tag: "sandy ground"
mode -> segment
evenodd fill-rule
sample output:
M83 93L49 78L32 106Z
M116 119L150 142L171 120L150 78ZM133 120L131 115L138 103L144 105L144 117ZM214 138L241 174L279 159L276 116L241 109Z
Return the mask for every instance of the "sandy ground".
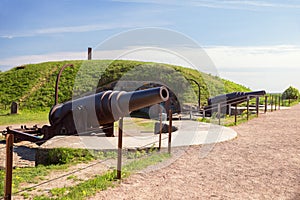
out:
M289 110L283 110L260 115L260 117L233 128L238 132L238 137L234 140L217 144L214 147L205 157L201 157L203 150L203 146L196 146L185 149L185 153L167 167L162 167L158 170L140 173L135 174L126 179L117 187L100 192L95 196L89 199L204 199L287 199L296 200L300 199L300 104Z
M14 167L31 167L35 166L35 160L36 148L38 148L39 147L35 144L27 141L22 141L24 142L14 143L13 164ZM6 148L5 139L0 141L0 169L4 169L5 167L5 160ZM3 125L4 126L0 126L0 133L2 137L2 131L6 130L7 126ZM9 126L12 128L20 128L22 124L17 124ZM29 127L33 127L31 126L36 125L36 123L28 123L27 126ZM40 123L38 127L41 127Z
M213 145L197 146L180 149L173 149L173 158L164 163L150 168L135 174L124 180L116 187L100 192L95 196L89 199L212 199L287 199L296 200L300 199L300 104L289 110L283 110L260 115L260 117L233 128L237 131L238 135L237 139ZM75 175L81 180L91 177L95 174L96 168L103 172L107 169L106 166L99 166L76 172L77 170L87 168L82 164L63 172L48 175L43 182L58 177L58 179L45 184L40 185L38 190L30 192L31 195L36 195L36 191L48 192L50 188L76 184L76 181L68 179L70 171L76 171ZM34 162L35 147L18 143L14 148L14 166L32 166ZM5 144L0 142L0 151L4 151ZM4 157L0 156L1 167L4 167ZM13 199L23 199L21 196L15 195ZM24 185L24 187L30 187L31 185ZM96 174L102 173L98 171Z
M16 143L14 144L13 161L13 167L34 167L35 165L35 157L37 145L27 142L19 142L21 143ZM0 169L5 169L6 149L6 145L4 140L2 141L0 141Z

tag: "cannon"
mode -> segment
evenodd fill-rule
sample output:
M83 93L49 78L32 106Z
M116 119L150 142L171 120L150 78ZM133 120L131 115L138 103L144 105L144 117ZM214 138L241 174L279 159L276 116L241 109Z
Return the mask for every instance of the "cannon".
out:
M76 99L62 103L57 103L57 96L59 77L61 73L59 73L55 92L56 94L55 104L51 109L49 113L49 121L50 125L45 125L41 128L35 127L29 128L25 127L21 127L21 129L7 129L6 133L13 133L16 141L27 141L36 142L37 144L41 144L53 137L59 135L69 135L88 134L100 130L100 125L106 136L113 136L113 123L133 111L162 102L167 101L169 97L169 91L165 86L129 92L119 91L104 91L100 92Z
M229 105L236 105L241 103L247 101L247 99L255 98L256 97L263 96L267 93L263 90L259 91L247 92L236 92L225 94L224 94L209 98L207 102L208 102L208 105L204 107L205 115L210 117L212 112L217 112L218 106L218 104L221 104L222 113L227 113L228 115Z
M43 139L47 139L53 137L53 132L56 135L70 135L77 134L77 132L85 132L92 128L97 128L100 126L107 127L111 127L113 122L133 111L168 100L169 94L168 90L164 87L158 87L149 89L130 92L118 91L109 91L101 92L96 94L66 102L62 104L55 105L51 110L49 114L49 121L51 126L44 126L41 132L46 133ZM109 131L107 131L107 136L113 136L109 135Z

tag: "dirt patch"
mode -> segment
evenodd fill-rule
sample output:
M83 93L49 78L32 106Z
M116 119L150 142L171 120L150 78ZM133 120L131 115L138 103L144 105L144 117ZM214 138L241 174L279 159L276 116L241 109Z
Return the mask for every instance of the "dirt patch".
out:
M38 146L32 143L26 142L19 142L21 143L16 143L14 144L13 153L13 167L31 167L35 166L35 156L36 150ZM0 141L0 168L5 170L6 148L5 140L1 140L3 141Z

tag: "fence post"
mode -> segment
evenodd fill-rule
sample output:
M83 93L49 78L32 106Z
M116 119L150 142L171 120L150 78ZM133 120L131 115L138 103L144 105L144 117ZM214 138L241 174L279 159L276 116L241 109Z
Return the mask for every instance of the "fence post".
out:
M171 144L172 130L172 110L169 110L169 130L168 145L168 153L171 154Z
M277 96L275 96L275 112L277 109Z
M265 108L264 113L268 112L267 111L268 99L268 98L269 97L265 96Z
M235 126L237 123L237 104L235 104Z
M160 111L159 118L160 122L159 131L159 152L161 149L161 143L162 129L162 110L160 106Z
M219 126L221 123L220 119L221 117L221 106L219 102L218 107L218 122Z
M12 198L12 179L13 161L13 149L14 135L9 133L6 136L6 172L5 189L5 195L4 199L7 200L11 200Z
M256 97L256 114L258 118L259 115L259 97Z
M123 128L123 118L120 118L119 121L118 139L118 153L117 170L117 179L121 179L122 163L122 144Z
M247 96L247 120L249 120L249 96Z
M271 100L270 104L271 102L271 112L273 112L273 97L272 95L270 100Z

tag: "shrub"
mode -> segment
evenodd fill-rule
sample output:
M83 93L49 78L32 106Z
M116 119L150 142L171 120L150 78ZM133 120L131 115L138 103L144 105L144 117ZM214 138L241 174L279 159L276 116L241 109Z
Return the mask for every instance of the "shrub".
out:
M285 90L282 95L282 98L285 99L298 99L299 95L299 90L291 86Z

